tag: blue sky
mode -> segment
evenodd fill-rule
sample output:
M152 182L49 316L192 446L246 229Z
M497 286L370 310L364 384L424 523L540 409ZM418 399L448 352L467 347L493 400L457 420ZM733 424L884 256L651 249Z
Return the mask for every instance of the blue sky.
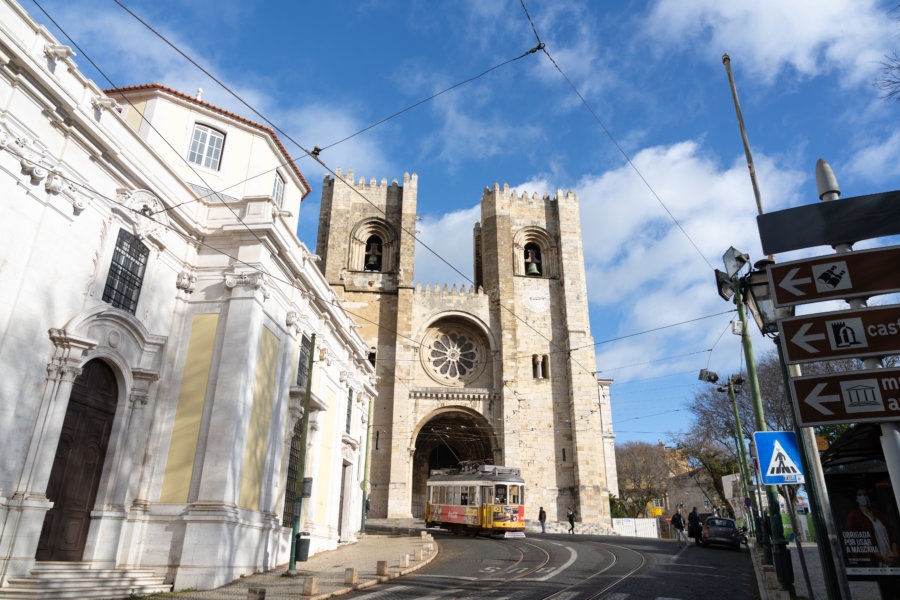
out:
M464 273L471 275L471 233L483 188L496 182L537 194L573 189L580 198L592 332L597 344L598 376L611 379L616 441L639 440L655 442L689 426L686 407L699 385L696 372L707 367L723 374L740 370L740 339L727 331L732 315L719 315L641 335L631 335L732 309L716 294L712 271L729 245L762 259L755 221L756 209L722 56L727 51L731 59L766 211L817 202L814 169L818 157L830 161L846 198L900 188L900 103L883 101L874 85L884 56L900 48L900 29L894 0L761 1L683 0L608 2L530 0L525 3L548 52L592 108L598 122L543 52L528 54L320 154L329 167L353 168L356 178L401 180L404 172L417 173L421 239ZM325 147L435 93L525 53L538 43L519 1L434 1L280 2L129 0L126 5L306 148ZM202 87L204 100L259 120L111 0L39 0L44 8L82 49L75 63L102 87L158 82L190 94ZM299 237L314 251L323 169L281 136L314 189L302 206ZM418 282L463 283L464 279L419 247L415 277ZM65 43L70 43L31 0L22 6ZM831 252L829 247L778 255L778 261ZM756 354L770 351L772 344L755 335ZM111 85L87 62L89 56L112 81Z

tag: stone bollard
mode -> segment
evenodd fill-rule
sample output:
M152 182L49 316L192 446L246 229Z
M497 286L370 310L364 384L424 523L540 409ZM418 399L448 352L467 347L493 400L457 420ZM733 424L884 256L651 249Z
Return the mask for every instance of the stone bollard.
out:
M265 600L266 590L265 588L252 587L248 589L247 600Z
M423 550L420 548L416 548L414 556L414 560L418 562L423 560Z
M345 571L344 583L350 585L354 585L358 584L358 570L355 568L346 568Z
M388 567L388 561L377 561L377 576L385 576L389 574Z
M421 531L421 538L426 539L427 539L429 535L427 531Z
M318 594L318 577L306 577L303 581L302 592L301 596L314 596Z
M410 565L410 555L408 554L403 554L400 559L400 567L405 568L409 567Z

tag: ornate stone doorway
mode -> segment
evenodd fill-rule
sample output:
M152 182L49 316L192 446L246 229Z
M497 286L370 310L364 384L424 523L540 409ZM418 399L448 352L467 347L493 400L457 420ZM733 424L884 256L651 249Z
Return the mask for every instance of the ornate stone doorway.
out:
M49 480L46 494L55 506L46 514L35 557L39 561L81 561L90 524L90 514L94 506L118 399L118 388L113 370L101 360L92 360L84 366L81 374L74 382Z
M482 415L471 410L455 409L446 409L434 415L420 428L416 437L413 461L411 511L415 518L424 518L426 480L431 469L460 467L460 463L486 462L490 463L495 459L496 437L492 427Z

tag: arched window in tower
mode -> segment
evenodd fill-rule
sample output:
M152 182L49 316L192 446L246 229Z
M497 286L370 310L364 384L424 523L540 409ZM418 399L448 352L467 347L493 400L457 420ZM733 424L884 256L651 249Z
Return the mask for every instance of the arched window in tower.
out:
M526 275L531 276L541 276L543 272L541 265L541 254L540 247L534 243L527 243L524 248Z
M367 239L366 244L364 270L380 272L382 269L382 239L375 235L372 235Z

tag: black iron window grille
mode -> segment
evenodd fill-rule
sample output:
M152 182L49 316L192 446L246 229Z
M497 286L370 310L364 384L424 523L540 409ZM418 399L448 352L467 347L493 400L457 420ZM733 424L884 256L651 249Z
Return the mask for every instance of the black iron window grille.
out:
M149 254L149 249L135 236L122 229L120 229L102 298L113 306L135 314Z

